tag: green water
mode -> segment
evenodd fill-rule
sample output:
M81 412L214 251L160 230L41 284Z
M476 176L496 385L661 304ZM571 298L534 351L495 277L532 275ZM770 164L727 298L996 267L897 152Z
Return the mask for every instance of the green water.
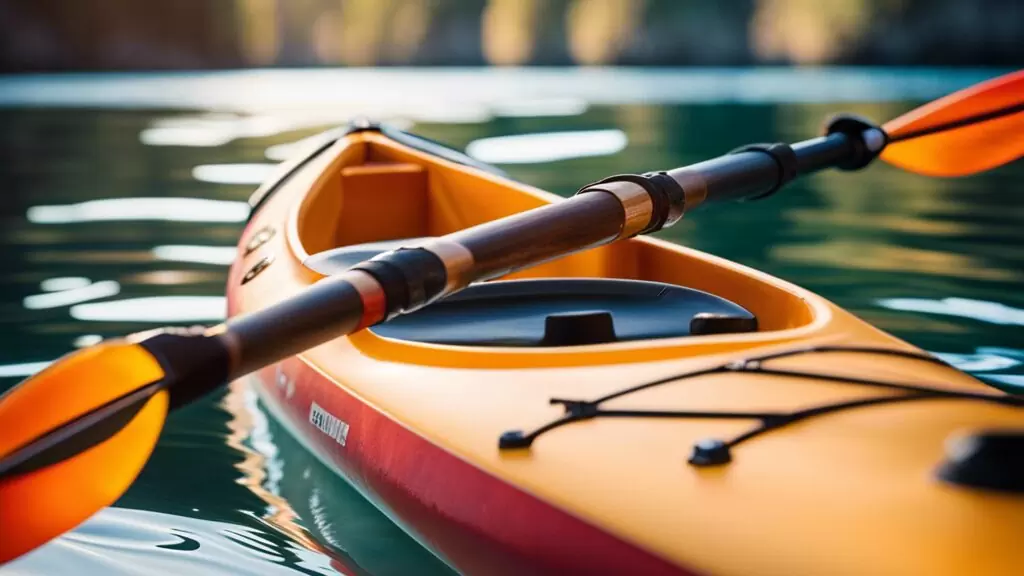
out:
M314 71L276 80L240 75L0 79L0 171L4 201L0 210L0 390L60 355L89 342L167 324L213 323L222 316L226 265L245 216L243 202L285 145L360 112L369 111L460 149L486 138L557 131L602 131L581 138L607 147L577 158L579 142L536 140L523 147L533 162L501 164L515 178L564 194L609 174L670 168L719 154L746 143L811 137L828 114L843 109L886 120L924 100L994 74L984 71L916 71L912 73L820 71L813 74L774 72L603 72L564 83L568 99L544 91L557 72L518 73L514 78L462 71L468 83L445 88L444 74L431 72L341 73ZM879 165L857 174L827 173L802 180L769 200L695 213L663 237L769 272L818 292L860 316L1004 388L1024 387L1024 249L1024 165L1018 163L984 175L958 180L931 180ZM240 384L173 414L151 460L136 483L120 501L65 537L0 570L4 573L142 574L149 573L274 574L446 574L449 570L303 451L259 409L250 391ZM388 93L351 94L366 83L389 87ZM495 148L513 161L514 143L497 141ZM544 96L527 108L517 90ZM571 158L546 162L555 153ZM655 88L677 86L670 95Z

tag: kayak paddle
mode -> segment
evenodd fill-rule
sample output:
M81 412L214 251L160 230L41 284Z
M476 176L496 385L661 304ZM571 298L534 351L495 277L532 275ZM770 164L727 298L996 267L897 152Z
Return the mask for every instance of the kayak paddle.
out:
M665 172L614 176L587 186L569 199L376 256L340 274L327 277L292 298L205 330L159 330L101 344L67 355L0 398L0 563L16 558L81 523L98 510L115 502L134 480L154 448L167 412L190 402L232 380L327 341L417 309L469 285L577 251L673 226L690 209L705 202L765 198L795 177L828 168L860 169L877 157L909 171L929 175L962 176L1004 164L1024 154L1024 72L1017 72L947 96L879 127L853 116L838 116L830 122L824 136L791 145L781 143L748 146L714 159Z

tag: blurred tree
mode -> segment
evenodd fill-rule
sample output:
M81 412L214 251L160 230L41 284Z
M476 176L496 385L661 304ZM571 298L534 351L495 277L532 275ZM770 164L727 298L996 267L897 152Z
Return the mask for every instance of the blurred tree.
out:
M535 44L534 32L541 6L539 0L491 0L485 9L482 21L482 34L484 55L490 63L502 65L515 65L527 63L533 55Z
M868 0L844 0L840 2L821 2L817 0L760 0L753 18L750 22L750 31L754 52L761 59L769 61L788 61L803 64L819 64L838 59L854 43L860 41L876 16L882 16L887 7L904 2L880 2Z
M752 18L755 0L731 0L724 2L709 0L646 0L646 9L643 14L643 22L633 44L623 54L619 61L628 64L721 65L751 64L751 54L748 43L747 24Z
M278 5L276 0L237 0L236 13L236 25L239 35L240 50L245 64L252 66L266 66L277 62L280 50L280 36L277 25L278 19Z
M564 34L567 0L489 0L483 13L481 32L484 55L488 63L500 65L520 65L534 63L569 63Z
M335 1L338 10L324 12L318 17L313 38L317 45L335 48L320 53L320 62L339 62L348 65L369 65L387 63L405 63L413 59L424 39L430 23L432 9L436 7L437 2L426 0L348 0L340 2ZM326 19L326 25L320 25Z
M641 0L573 0L569 8L566 33L569 40L570 51L575 61L582 64L609 64L618 61L622 53L635 39L640 27L645 1Z
M755 61L812 64L835 63L875 64L990 65L1020 65L1024 58L1024 3L1019 0L977 0L973 2L950 0L845 0L829 2L814 0L757 0L756 12L750 22L750 33Z
M911 63L937 65L985 65L1022 66L1024 58L1024 0L977 0L970 2L959 2L951 0L889 0L881 4L887 8L883 18L875 18L868 29L863 41L849 48L843 60L851 62L886 63Z

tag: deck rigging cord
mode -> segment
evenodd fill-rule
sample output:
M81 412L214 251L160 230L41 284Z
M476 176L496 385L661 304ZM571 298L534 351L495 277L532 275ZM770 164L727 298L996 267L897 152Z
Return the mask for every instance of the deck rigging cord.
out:
M685 372L639 384L590 400L551 398L549 403L565 407L564 416L528 432L513 430L503 433L499 440L499 450L528 448L539 436L562 426L599 417L627 417L760 420L760 425L729 440L713 438L695 442L689 463L695 466L721 465L731 461L731 448L747 440L776 429L817 416L854 408L914 400L943 399L973 400L1024 408L1024 397L952 390L929 384L916 384L861 378L832 374L766 367L765 362L808 354L833 353L877 354L895 356L947 366L945 362L931 355L891 348L827 346L797 348L734 360L710 367ZM889 389L907 393L862 398L801 408L789 412L628 410L604 409L599 405L608 401L658 386L692 380L699 377L726 373L740 373L835 382Z

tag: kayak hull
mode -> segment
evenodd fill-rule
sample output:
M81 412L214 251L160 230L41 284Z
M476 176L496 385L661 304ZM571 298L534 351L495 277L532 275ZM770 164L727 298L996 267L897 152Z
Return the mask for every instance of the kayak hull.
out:
M318 458L354 486L430 550L437 552L446 563L467 574L625 574L676 575L688 573L559 510L488 474L422 438L338 386L297 359L290 359L256 374L252 382L274 414ZM359 428L348 431L352 438L370 438L375 440L344 445L310 420L313 412L327 413Z
M698 334L570 346L450 345L385 336L370 329L334 340L253 374L252 382L276 418L322 460L451 567L466 574L902 574L1015 573L1024 557L1015 535L1024 524L1024 497L954 486L938 477L951 437L976 430L1021 427L1021 410L996 403L909 393L898 386L921 385L955 394L1000 394L806 290L738 264L655 239L637 238L578 253L503 278L609 278L662 283L712 295L749 311L757 319L756 331ZM256 194L258 208L242 235L227 289L230 316L261 309L303 290L345 260L332 257L368 243L437 236L559 200L555 196L514 182L442 151L371 129L331 136L306 157L298 157ZM551 398L589 401L659 378L668 382L600 404L633 416L582 418L539 435L528 448L502 449L498 441L510 431L533 431L566 415ZM636 411L731 412L790 415L808 409L861 402L758 432L758 417L641 417ZM720 465L701 467L688 463L695 449L707 439L742 439ZM748 361L772 352L789 356L765 363Z

